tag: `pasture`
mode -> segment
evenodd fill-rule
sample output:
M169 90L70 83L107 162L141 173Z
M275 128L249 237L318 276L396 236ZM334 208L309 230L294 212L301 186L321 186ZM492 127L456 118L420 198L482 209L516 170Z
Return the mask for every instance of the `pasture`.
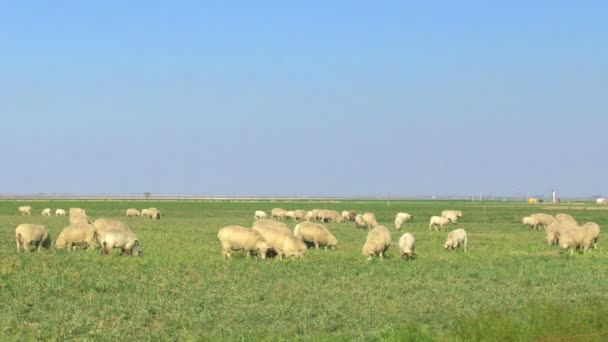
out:
M381 201L296 202L272 201L1 201L0 206L0 340L80 339L101 340L437 340L445 341L552 340L566 336L577 336L576 340L605 341L608 337L608 255L606 248L608 210L598 210L597 204L548 206L501 202L413 201ZM304 258L295 260L249 259L237 252L232 260L223 260L216 235L219 228L228 225L251 226L256 208L269 212L272 207L309 210L315 208L374 212L380 224L391 227L393 242L386 259L368 261L360 254L368 230L356 229L353 222L325 224L339 240L336 251L310 250ZM16 253L14 230L19 223L42 223L49 229L53 242L68 222L68 217L41 217L40 212L44 207L57 208L82 207L92 219L107 217L127 221L138 236L144 253L142 257L101 256L99 250L70 252L51 249L36 253ZM544 233L523 228L520 218L533 212L570 213L581 223L594 220L602 227L598 250L572 256L554 246L547 246ZM440 232L428 232L428 219L445 209L463 210L463 221ZM469 252L442 250L448 230L464 227L469 234ZM415 234L417 259L403 262L398 256L398 238L406 231ZM158 207L164 216L158 221L124 216L125 208ZM413 214L416 218L398 233L393 226L394 214L401 211ZM32 217L21 217L16 208L25 204L33 206Z

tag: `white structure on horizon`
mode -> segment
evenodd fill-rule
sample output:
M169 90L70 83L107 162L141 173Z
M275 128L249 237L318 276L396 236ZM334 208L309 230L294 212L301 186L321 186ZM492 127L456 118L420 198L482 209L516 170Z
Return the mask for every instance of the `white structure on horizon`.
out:
M554 189L552 192L552 203L556 203L557 201L556 196L556 192Z

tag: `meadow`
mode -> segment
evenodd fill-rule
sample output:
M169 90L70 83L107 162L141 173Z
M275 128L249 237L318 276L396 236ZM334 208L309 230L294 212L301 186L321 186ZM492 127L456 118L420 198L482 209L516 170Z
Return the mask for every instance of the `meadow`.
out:
M550 341L566 337L587 341L604 341L608 339L608 258L605 241L608 212L591 203L550 205L506 202L424 201L291 201L0 201L0 340L307 340L518 341L527 340ZM368 261L360 253L368 231L355 228L352 222L326 225L339 240L337 250L310 250L303 259L285 260L247 258L239 252L230 260L222 260L217 234L219 228L228 225L251 226L255 209L269 211L274 207L309 210L315 208L374 212L380 223L391 228L393 243L385 259ZM67 217L41 217L40 212L44 207L57 208L81 207L94 219L105 217L126 220L137 235L143 250L142 257L101 256L99 250L70 252L52 249L17 255L13 229L20 223L42 223L49 229L53 241L68 223ZM572 255L546 243L544 233L524 228L520 218L535 212L572 214L579 222L595 221L603 228L597 251ZM463 221L440 232L428 232L428 219L444 209L463 210ZM466 229L469 234L469 252L443 250L442 246L448 231L457 227ZM416 235L416 260L406 261L399 258L397 242L404 230ZM164 216L159 221L124 217L125 208L158 207ZM415 215L414 221L398 232L393 223L395 213L403 211ZM16 207L27 204L33 207L32 217L20 217Z

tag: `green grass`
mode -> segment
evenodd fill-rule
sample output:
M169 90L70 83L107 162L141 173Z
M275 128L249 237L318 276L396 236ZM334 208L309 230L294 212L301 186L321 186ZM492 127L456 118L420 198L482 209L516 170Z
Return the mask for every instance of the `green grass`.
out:
M417 340L469 341L542 340L577 335L579 340L601 341L608 339L608 256L601 240L597 251L571 256L545 244L544 233L524 229L520 223L523 216L535 212L570 213L581 222L594 221L604 228L608 220L608 210L592 210L596 205L561 205L560 209L505 202L482 203L439 201L382 201L322 202L222 202L170 201L154 202L89 201L75 202L50 201L1 201L0 209L0 340L78 339L101 340L131 339L144 340ZM393 232L393 243L385 260L367 261L360 253L367 231L355 229L353 223L327 224L339 241L336 251L310 250L305 258L296 260L249 260L239 253L229 262L222 259L216 235L220 227L231 224L251 226L255 209L269 210L274 207L293 209L321 208L375 212L380 224L389 226ZM83 207L92 218L108 217L126 220L139 237L144 253L142 257L101 256L99 252L50 250L39 253L16 254L13 229L22 222L46 224L54 240L67 224L67 217L40 217L43 207L67 209L72 206ZM448 232L428 232L428 218L444 209L463 210L464 220L457 226L468 230L470 251L466 255L460 251L445 252L441 247ZM417 259L405 262L398 257L397 241L404 230L416 236ZM123 217L126 207L159 207L164 217L159 221ZM400 210L415 215L415 220L399 233L393 229L394 214ZM33 217L20 217L16 207L28 203L34 207Z

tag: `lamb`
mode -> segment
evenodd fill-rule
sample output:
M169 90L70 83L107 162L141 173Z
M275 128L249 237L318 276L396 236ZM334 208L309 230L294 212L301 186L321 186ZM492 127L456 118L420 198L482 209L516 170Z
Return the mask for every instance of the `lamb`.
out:
M51 216L51 209L49 208L45 208L41 213L42 216Z
M365 222L363 219L363 215L359 214L357 214L355 218L355 223L357 228L365 228L367 227Z
M331 210L323 210L319 211L318 216L319 221L324 222L331 222L338 223L342 222L343 218L341 216L337 211Z
M374 255L379 255L382 260L385 253L388 249L391 243L391 234L388 228L378 225L369 231L365 244L363 245L362 252L363 256L366 256L368 260L372 260Z
M443 246L445 250L450 250L455 249L462 246L465 253L467 252L468 248L468 239L466 231L463 229L456 229L448 233L447 239Z
M131 217L135 216L139 216L141 215L140 211L134 208L130 208L126 210L126 216Z
M401 236L401 237L399 241L399 246L400 254L401 258L410 259L408 258L413 258L415 257L414 248L415 244L415 240L414 236L410 233L406 233Z
M306 243L306 242L314 244L315 248L318 249L319 245L324 245L326 250L328 246L332 249L337 249L337 240L328 230L324 225L316 223L310 222L302 222L295 226L294 231L294 236L301 241Z
M574 217L568 214L561 213L556 215L555 214L555 219L559 222L561 223L566 222L571 222L575 224L576 225L578 225L577 221L574 218Z
M540 229L541 224L539 220L535 218L530 216L527 216L522 219L523 226L529 226L533 229Z
M450 224L450 219L448 218L436 216L432 216L430 220L429 227L429 231L431 231L433 227L434 228L436 232L437 230L438 225L441 230L444 226Z
M121 248L121 255L125 254L133 256L138 256L142 253L139 242L137 238L133 233L129 231L119 230L107 230L100 241L102 247L101 252L102 255L106 255L110 254L113 248Z
M560 234L559 239L559 246L564 249L569 249L572 256L575 249L584 248L585 237L587 233L587 229L579 226L575 226L566 230Z
M271 219L282 220L284 217L285 219L286 212L284 209L280 208L273 208L271 211Z
M18 209L22 216L31 216L32 207L30 206L19 206Z
M582 227L586 229L586 234L583 243L585 250L588 250L592 248L595 250L597 246L597 244L599 237L600 232L600 228L598 224L593 222L586 222Z
M67 247L68 251L76 249L76 246L86 245L88 250L92 250L96 248L95 238L96 240L96 231L94 225L87 223L84 223L76 225L70 225L63 229L56 241L55 248L59 249L63 249Z
M538 219L541 225L545 228L551 223L556 221L554 217L552 215L541 213L536 213L538 214L533 214L529 216Z
M288 258L293 257L302 257L306 252L306 245L302 242L296 239L292 232L283 223L270 220L259 220L254 222L252 229L256 231L262 235L267 244L269 249L273 249L277 254L280 260L284 257Z
M441 217L442 217L450 219L451 223L457 223L457 222L462 216L462 212L457 210L444 210L443 212L442 210Z
M256 210L254 214L254 218L257 220L260 219L265 219L267 218L267 214L264 211Z
M306 214L307 213L303 210L296 210L295 209L294 214L295 219L301 221L305 220Z
M41 246L48 249L51 243L51 239L49 234L47 230L43 225L29 224L22 224L17 226L15 230L15 234L17 250L18 254L21 250L21 246L27 252L31 252L31 245L33 244L36 250L40 252Z
M378 224L378 223L374 214L372 213L367 212L363 214L362 218L365 223L365 224L368 229L376 227Z
M220 241L222 249L222 255L224 259L231 258L231 251L244 250L248 258L252 252L262 259L265 259L268 248L268 246L263 237L259 232L251 229L239 226L227 226L220 229L217 236Z
M56 209L55 214L55 216L66 216L66 214L67 214L65 210L61 209Z

